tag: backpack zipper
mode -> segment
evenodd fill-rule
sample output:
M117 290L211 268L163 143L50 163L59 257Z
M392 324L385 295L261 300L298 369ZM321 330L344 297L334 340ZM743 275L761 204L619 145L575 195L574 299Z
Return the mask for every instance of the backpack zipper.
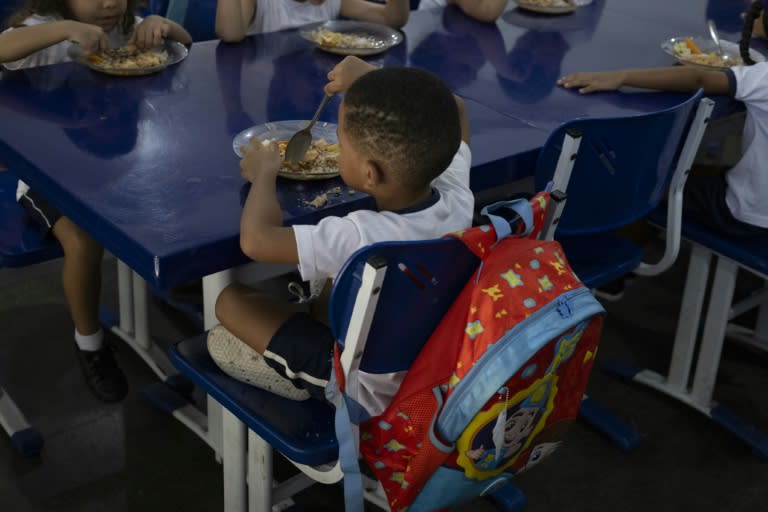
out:
M446 402L436 424L440 436L447 441L454 442L478 411L501 387L516 372L547 342L589 317L599 313L604 313L604 309L587 288L582 287L565 293L513 327L492 344L481 358L476 361L472 369L457 386L453 393ZM527 343L519 341L528 338ZM509 350L512 345L515 349Z

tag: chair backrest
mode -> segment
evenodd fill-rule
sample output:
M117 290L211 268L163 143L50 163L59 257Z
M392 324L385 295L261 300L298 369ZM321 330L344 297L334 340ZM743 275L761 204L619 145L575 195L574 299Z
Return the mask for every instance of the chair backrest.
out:
M217 38L215 31L216 0L167 0L167 8L165 14L167 18L184 26L190 34L194 41L203 41Z
M370 260L380 267L386 265L388 270L377 297L381 307L373 306L375 313L372 317L364 356L360 364L360 371L382 374L407 370L479 263L479 259L472 254L461 241L451 238L424 241L379 243L363 248L349 258L336 279L330 301L329 317L334 335L342 347L347 336L357 295L363 285L364 267ZM391 350L393 336L397 337L398 350Z
M567 131L578 132L582 135L579 149L567 187L567 201L557 228L557 235L578 235L610 231L638 220L655 208L667 193L689 130L693 122L702 94L700 90L680 104L662 111L620 118L599 118L577 119L566 122L552 132L541 151L537 164L535 180L537 190L542 190L553 177Z
M6 29L6 23L10 15L18 9L23 6L23 0L0 0L0 30Z

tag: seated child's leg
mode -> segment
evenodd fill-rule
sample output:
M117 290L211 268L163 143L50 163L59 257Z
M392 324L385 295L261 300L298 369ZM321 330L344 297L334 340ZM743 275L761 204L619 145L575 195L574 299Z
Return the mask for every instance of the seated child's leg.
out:
M75 328L74 336L77 358L86 382L96 397L105 402L113 402L121 400L127 394L128 386L125 376L116 363L110 348L103 346L104 334L98 320L98 310L101 276L101 261L104 249L88 236L42 197L30 190L19 200L37 224L42 236L53 235L58 239L64 251L64 261L62 271L62 281L67 301Z
M238 284L234 284L224 290L217 301L216 308L217 316L226 329L213 328L209 334L208 347L214 360L225 372L238 379L293 399L302 399L311 395L320 399L324 399L324 389L331 372L331 354L334 342L329 328L306 313L306 307L281 301ZM231 338L238 338L253 351L246 350ZM264 371L264 366L272 369L274 373ZM276 377L281 378L284 382L277 382Z
M72 319L75 326L75 339L77 358L86 382L96 397L105 402L115 402L124 398L128 391L127 379L115 361L111 348L104 345L104 333L99 322L98 313L101 284L101 262L103 254L103 248L66 217L59 217L53 224L52 233L59 240L64 252L62 272L62 283Z
M101 329L98 316L101 282L101 264L103 253L103 248L66 217L61 217L53 226L53 233L62 246L65 255L62 271L62 283L75 327L80 334L85 335L93 334Z

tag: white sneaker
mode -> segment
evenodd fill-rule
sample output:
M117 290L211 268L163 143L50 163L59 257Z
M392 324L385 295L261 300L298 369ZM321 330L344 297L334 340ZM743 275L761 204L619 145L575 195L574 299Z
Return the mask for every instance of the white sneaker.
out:
M237 380L271 392L285 398L299 401L310 398L308 391L296 387L291 380L284 377L266 363L261 355L235 336L222 325L216 325L209 331L207 339L207 348L213 360L221 370Z

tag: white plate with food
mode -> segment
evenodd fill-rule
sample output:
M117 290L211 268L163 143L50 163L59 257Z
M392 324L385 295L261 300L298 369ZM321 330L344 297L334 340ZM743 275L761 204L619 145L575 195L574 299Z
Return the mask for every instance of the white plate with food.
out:
M720 69L743 64L738 44L720 39L723 55L718 54L714 43L710 38L695 37L673 37L661 44L661 48L681 64L701 67L711 69ZM765 57L754 49L750 49L749 54L753 61L758 62L764 61Z
M331 123L318 121L312 129L313 140L309 149L302 160L295 164L283 163L278 173L281 177L297 180L315 180L332 178L339 175L338 164L338 142L335 123ZM233 149L238 156L243 157L242 147L251 145L251 139L255 137L263 143L267 141L277 141L281 157L284 157L285 147L291 136L297 131L305 127L310 122L306 120L287 120L267 123L249 128L237 134L233 140Z
M315 44L318 48L331 53L342 55L354 55L361 56L378 54L402 42L404 37L400 32L382 24L345 20L334 20L307 25L298 32L303 38Z
M141 49L132 44L121 47L87 55L82 53L79 44L70 45L69 52L71 59L97 71L111 75L128 76L146 75L158 72L185 59L188 54L188 48L179 42L166 40L164 44L154 48L146 49Z
M539 13L554 14L563 14L572 12L578 7L573 1L565 0L515 0L517 6L523 9Z

